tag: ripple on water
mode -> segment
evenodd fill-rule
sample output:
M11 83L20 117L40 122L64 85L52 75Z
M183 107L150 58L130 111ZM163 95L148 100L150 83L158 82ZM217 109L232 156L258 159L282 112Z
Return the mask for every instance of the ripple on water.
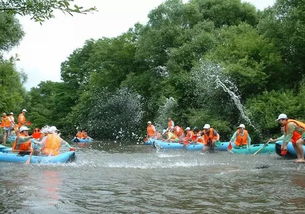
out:
M122 152L116 149L107 150L81 149L77 152L77 159L73 163L48 165L0 164L0 199L2 203L1 212L6 213L107 213L211 213L241 213L249 211L256 213L302 213L305 208L305 165L295 164L291 161L281 159L274 155L259 155L255 156L241 155L236 155L224 152L203 155L199 152L187 152L183 151L167 152L157 152L152 149L137 146Z

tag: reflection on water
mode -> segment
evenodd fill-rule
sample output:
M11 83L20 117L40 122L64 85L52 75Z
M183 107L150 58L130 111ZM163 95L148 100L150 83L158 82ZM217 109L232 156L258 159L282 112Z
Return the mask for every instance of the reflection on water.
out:
M305 208L305 165L295 164L291 161L283 160L275 155L259 155L255 156L239 155L223 152L204 154L197 152L175 151L157 152L151 147L142 145L128 146L105 144L100 144L78 150L76 162L67 164L51 165L32 165L0 163L0 212L5 213L158 213L242 213L251 211L253 213L302 213Z

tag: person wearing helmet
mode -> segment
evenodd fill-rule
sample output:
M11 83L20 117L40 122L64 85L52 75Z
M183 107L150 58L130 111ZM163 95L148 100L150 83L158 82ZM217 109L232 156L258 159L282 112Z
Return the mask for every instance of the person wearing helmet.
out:
M191 127L187 127L185 130L185 134L184 143L187 144L191 142L192 141L193 141L194 132L189 128Z
M29 154L33 151L31 141L32 137L30 136L29 135L28 130L29 132L29 128L25 126L21 126L19 129L19 134L18 132L16 140L14 143L12 147L12 151L15 152L19 152L20 155L25 155Z
M205 124L203 128L202 136L203 138L203 143L205 146L203 148L203 152L210 150L214 150L215 143L218 141L219 141L220 137L216 130L212 128L211 127L209 124Z
M234 142L236 147L248 146L248 148L251 143L251 141L250 134L249 136L247 129L246 131L245 126L244 124L240 124L237 128L237 131L235 131L229 143L233 143Z
M297 155L297 159L294 161L298 163L303 163L305 162L304 158L303 143L304 145L305 135L305 123L302 122L297 120L289 119L288 118L286 114L280 114L276 120L281 126L281 130L283 131L283 136L280 137L275 139L271 138L270 137L269 142L273 142L277 141L282 140L283 142L281 146L281 155L284 156L287 154L287 144L291 141L295 150Z
M47 131L47 135L44 137L42 141L41 152L43 155L47 155L54 156L59 154L60 152L61 146L64 145L69 148L70 151L75 151L75 148L70 146L66 141L61 138L57 132L59 130L54 126L50 126L52 127L48 127Z
M27 125L28 123L26 119L25 114L27 111L28 110L24 109L22 111L18 116L18 126L19 128L24 125Z

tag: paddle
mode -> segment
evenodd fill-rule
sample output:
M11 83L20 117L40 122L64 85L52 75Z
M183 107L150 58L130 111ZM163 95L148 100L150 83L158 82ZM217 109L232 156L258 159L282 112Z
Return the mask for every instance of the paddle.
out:
M257 154L271 142L271 140L268 140L260 149L256 151L253 155L254 156Z
M30 164L32 155L33 153L33 149L32 149L28 160L27 160L25 164Z

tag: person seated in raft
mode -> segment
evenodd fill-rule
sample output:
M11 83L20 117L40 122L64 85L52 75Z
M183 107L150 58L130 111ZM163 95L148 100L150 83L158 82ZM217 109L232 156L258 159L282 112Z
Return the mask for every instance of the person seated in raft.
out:
M43 140L41 148L41 153L44 155L54 156L59 154L60 152L61 146L64 145L69 148L70 151L75 151L75 148L70 146L69 144L60 137L57 131L59 130L54 126L52 126L48 128L46 137Z
M183 139L183 143L186 144L187 144L193 141L194 132L189 128L191 127L187 127L185 130L185 138Z
M167 131L173 130L174 128L174 121L170 118L168 118L168 124Z
M173 130L173 133L178 137L179 141L183 141L184 137L185 137L184 132L184 130L179 126L175 126Z
M32 132L32 137L37 140L41 140L43 136L43 135L39 128L35 128L33 134Z
M84 130L82 130L82 139L91 139L88 135L88 133Z
M148 121L147 124L147 133L146 137L147 139L151 138L155 138L156 136L156 129L154 125L153 125L151 121Z
M19 132L17 133L17 137L15 142L13 143L12 150L14 152L19 152L20 155L26 155L30 154L33 150L31 141L32 137L30 136L29 135L28 130L29 132L29 128L25 126L21 126L19 129Z
M248 135L248 131L245 129L245 125L244 124L240 124L237 128L237 132L236 130L230 140L230 143L232 143L234 142L236 147L242 147L246 146L249 147L251 143L251 139L249 133Z
M166 141L173 142L178 142L179 140L178 136L172 131L174 130L168 130L170 131L166 131L167 135Z
M193 135L191 139L191 141L196 143L199 137L200 139L201 136L201 131L198 129L200 128L194 127L193 131Z
M280 114L277 119L276 121L281 125L281 131L283 131L283 136L280 137L275 139L271 138L270 137L269 142L273 142L277 141L282 140L283 142L281 146L281 155L285 156L287 153L287 145L289 142L293 142L292 143L297 155L297 159L293 162L299 163L303 163L305 162L304 157L303 145L305 142L305 123L302 122L297 120L289 119L288 118L286 114Z
M209 124L205 124L203 128L202 136L204 141L203 143L205 146L203 148L203 152L210 150L213 150L216 142L219 141L220 137L216 130L212 128L211 128Z

